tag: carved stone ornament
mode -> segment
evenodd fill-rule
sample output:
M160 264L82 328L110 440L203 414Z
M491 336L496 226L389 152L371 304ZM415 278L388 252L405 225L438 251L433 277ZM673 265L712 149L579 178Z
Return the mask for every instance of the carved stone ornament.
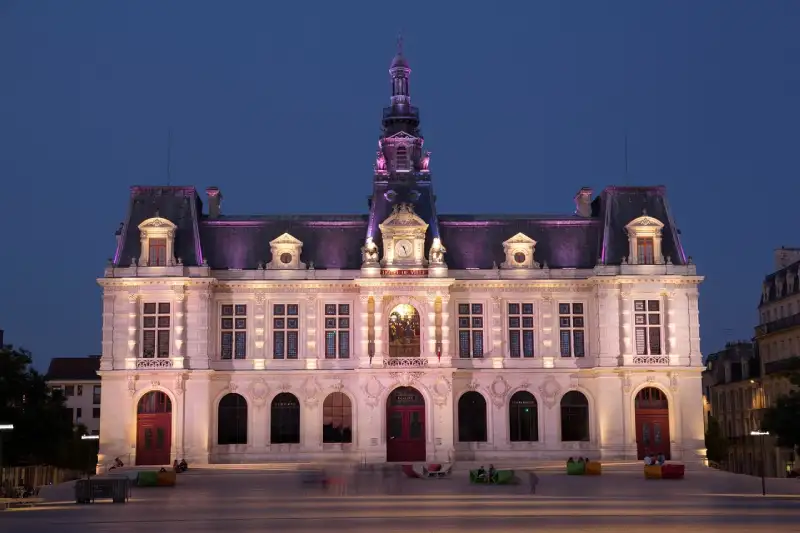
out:
M504 405L506 396L511 387L510 386L503 376L497 376L489 387L489 391L493 402L497 407L501 407Z
M303 243L299 240L288 233L284 233L270 242L271 256L271 261L266 265L266 269L291 270L305 269L307 265L299 260L302 252Z
M479 382L473 379L468 383L465 386L465 390L470 391L477 391L481 388Z
M282 392L287 392L291 391L292 387L291 383L287 382L283 382L279 384L278 389Z
M505 257L505 261L501 264L501 269L525 269L538 268L539 264L534 261L534 254L536 241L522 233L518 233L503 243L503 248Z
M559 395L562 389L556 379L553 375L547 375L539 388L543 401L543 402L548 409L552 408L556 404L556 399Z
M342 380L341 379L337 379L332 383L331 388L333 391L337 392L341 392L345 389L344 384Z
M400 386L409 387L421 378L425 374L422 372L414 372L405 371L401 372L394 372L390 373L390 377Z
M180 374L175 378L174 389L176 394L180 396L185 391L185 387L186 377L184 374Z
M631 372L625 372L621 375L623 391L626 393L630 393L632 388Z
M137 377L135 374L131 374L127 376L127 388L130 396L132 397L135 395L136 391L136 383Z
M152 387L160 387L160 381L156 380L152 380L150 383Z
M378 405L380 396L387 387L374 375L363 385L363 390L367 396L366 402L372 409Z
M260 305L264 305L267 299L267 294L264 290L259 290L255 292L255 300L256 304Z
M256 408L263 408L266 403L266 399L270 392L270 388L263 378L259 378L250 383L250 395Z
M679 388L679 382L678 375L675 371L670 374L670 388L673 392L677 392Z
M452 389L451 383L443 375L438 375L432 389L434 402L438 406L443 406L447 405L447 401Z
M656 377L653 375L648 375L646 378L646 382L649 383L653 383L656 381Z
M305 402L307 406L312 407L316 406L319 402L319 398L322 388L316 378L317 377L308 377L304 382L302 388Z
M238 385L236 382L231 380L227 385L228 390L232 393L235 393L238 389Z

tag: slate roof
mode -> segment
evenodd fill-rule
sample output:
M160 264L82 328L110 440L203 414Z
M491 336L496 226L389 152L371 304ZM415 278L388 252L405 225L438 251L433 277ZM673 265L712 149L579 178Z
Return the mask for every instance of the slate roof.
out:
M52 358L48 370L45 377L47 381L74 381L101 380L97 373L100 367L100 356Z
M428 176L410 174L403 180L374 181L369 213L346 215L287 215L221 216L213 219L202 213L202 203L193 187L164 187L138 186L132 188L128 217L115 257L116 266L130 266L131 258L140 256L139 223L156 215L169 219L178 226L175 241L175 254L188 266L201 265L204 257L213 269L255 269L259 262L268 263L271 259L269 242L286 232L303 242L301 260L306 263L313 262L316 269L359 269L361 265L361 248L369 234L382 246L379 224L388 217L396 203L412 203L417 214L429 224L426 251L434 236L439 236L447 250L445 257L448 266L453 269L488 268L505 260L502 243L520 231L536 241L535 260L552 268L593 268L601 257L605 264L619 264L628 253L628 241L624 226L644 213L663 222L662 253L679 266L687 262L663 187L608 187L592 202L592 215L586 218L573 215L441 215L436 212L435 195Z

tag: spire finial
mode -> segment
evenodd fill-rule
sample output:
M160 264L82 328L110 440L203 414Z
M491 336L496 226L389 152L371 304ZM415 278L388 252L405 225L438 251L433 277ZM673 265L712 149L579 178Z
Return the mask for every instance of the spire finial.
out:
M402 56L403 52L403 38L402 31L400 31L399 33L398 31L397 44L397 54Z

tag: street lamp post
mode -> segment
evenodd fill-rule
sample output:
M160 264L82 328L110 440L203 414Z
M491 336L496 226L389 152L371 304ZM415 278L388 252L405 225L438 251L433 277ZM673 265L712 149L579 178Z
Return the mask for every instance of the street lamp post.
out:
M766 460L764 446L764 441L767 436L769 436L769 432L765 431L751 431L750 434L752 436L760 436L761 460L761 473L762 495L766 496L765 475L765 466Z
M0 424L0 484L2 483L3 477L2 475L3 471L3 431L12 431L14 428L13 424Z

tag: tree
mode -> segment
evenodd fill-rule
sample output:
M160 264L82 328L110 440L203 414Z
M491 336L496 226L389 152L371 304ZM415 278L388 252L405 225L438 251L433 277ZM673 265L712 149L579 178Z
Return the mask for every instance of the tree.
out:
M31 367L32 359L30 352L4 345L0 350L0 423L13 424L14 429L3 436L3 463L9 465L26 465L45 464L67 468L80 469L90 468L88 453L84 449L91 449L93 443L81 440L82 432L73 425L71 413L65 406L63 396L58 392L51 392L46 383L44 377Z
M727 460L729 443L723 434L722 429L717 419L713 416L709 414L708 419L708 427L705 435L706 455L708 460L718 463L721 463Z
M780 396L772 407L766 408L762 422L762 429L776 437L776 442L779 447L794 449L800 445L800 358L794 357L785 364L786 371L781 375L790 381L793 387L789 394Z

